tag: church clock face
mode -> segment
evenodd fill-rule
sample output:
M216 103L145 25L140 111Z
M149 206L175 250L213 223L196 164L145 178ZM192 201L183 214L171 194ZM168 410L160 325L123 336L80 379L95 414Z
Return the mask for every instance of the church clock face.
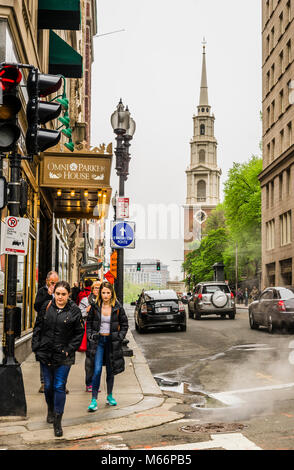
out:
M207 213L203 210L201 209L199 210L195 213L194 218L199 224L201 224L205 222L207 218Z

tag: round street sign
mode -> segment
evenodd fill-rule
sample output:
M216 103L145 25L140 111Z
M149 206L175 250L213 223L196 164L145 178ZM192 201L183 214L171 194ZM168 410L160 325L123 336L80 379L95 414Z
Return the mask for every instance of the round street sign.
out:
M135 235L134 234L134 227L135 223L133 222L116 222L113 224L111 237L112 241L112 244L118 247L123 248L129 248L133 247Z

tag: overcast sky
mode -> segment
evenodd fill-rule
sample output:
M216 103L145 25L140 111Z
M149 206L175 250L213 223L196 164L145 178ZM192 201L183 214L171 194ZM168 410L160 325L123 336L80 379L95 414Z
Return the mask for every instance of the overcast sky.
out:
M196 114L199 97L202 60L202 42L204 36L207 42L206 51L209 103L215 116L215 135L218 142L218 165L222 170L222 185L233 162L245 162L253 154L260 155L259 144L261 137L261 2L257 0L161 0L97 0L98 10L98 35L122 29L126 31L94 38L94 61L92 69L92 129L91 144L95 146L101 143L115 142L110 120L110 116L121 98L128 105L137 126L131 148L130 174L125 186L125 194L135 206L130 220L136 220L138 236L135 250L125 250L125 258L157 258L169 266L171 277L181 276L181 261L175 261L183 259L183 241L178 219L181 207L186 201L186 169L190 162L190 140L193 135L193 114ZM166 237L163 228L156 238L155 230L154 206L162 203L161 212L165 207L173 219L169 224ZM111 182L114 194L118 186L114 158Z

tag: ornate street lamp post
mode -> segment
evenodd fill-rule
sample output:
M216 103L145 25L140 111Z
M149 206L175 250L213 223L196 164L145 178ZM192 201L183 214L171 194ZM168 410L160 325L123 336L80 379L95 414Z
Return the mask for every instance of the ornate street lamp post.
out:
M117 142L115 151L116 161L116 171L119 178L119 197L124 197L124 185L129 173L129 162L131 158L129 153L130 141L132 140L136 127L135 121L130 117L130 113L127 106L125 109L121 99L116 109L111 117L111 124L115 134L116 134L116 142ZM124 248L118 248L117 271L117 276L116 293L118 298L123 306L124 267Z

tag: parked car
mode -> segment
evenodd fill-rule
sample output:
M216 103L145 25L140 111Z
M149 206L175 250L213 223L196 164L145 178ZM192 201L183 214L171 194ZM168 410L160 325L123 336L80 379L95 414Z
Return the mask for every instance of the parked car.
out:
M136 302L136 306L134 314L135 324L135 328L140 333L146 332L147 328L156 327L179 327L181 331L186 331L186 314L184 305L178 298L176 292L173 290L151 290L145 291L143 290L139 298Z
M236 310L234 296L227 283L220 281L209 281L207 282L201 282L197 284L188 303L188 307L189 317L198 320L200 320L202 316L215 314L225 318L227 314L231 320L235 318Z
M249 322L251 329L258 329L260 325L267 328L269 333L272 333L276 327L283 328L290 328L294 326L294 288L276 287L272 287L264 289L258 299L252 302L249 306Z

